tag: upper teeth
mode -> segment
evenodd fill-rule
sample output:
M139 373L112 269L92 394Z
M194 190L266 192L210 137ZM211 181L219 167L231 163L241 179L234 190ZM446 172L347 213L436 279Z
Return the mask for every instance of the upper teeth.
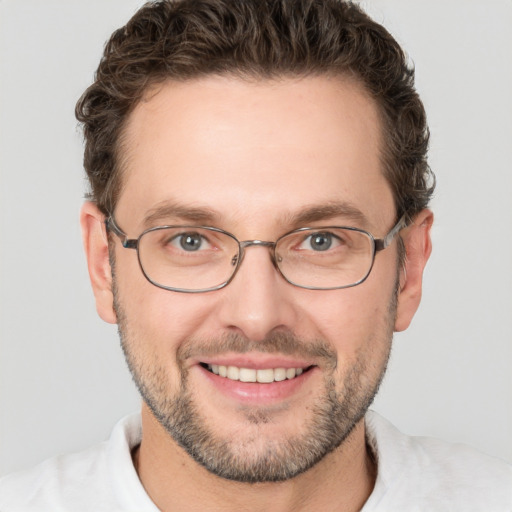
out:
M212 364L207 367L214 373L222 377L226 377L232 380L248 382L270 383L276 381L283 381L287 379L291 379L302 374L304 369L300 368L293 368L257 369L242 368L234 366L228 366Z

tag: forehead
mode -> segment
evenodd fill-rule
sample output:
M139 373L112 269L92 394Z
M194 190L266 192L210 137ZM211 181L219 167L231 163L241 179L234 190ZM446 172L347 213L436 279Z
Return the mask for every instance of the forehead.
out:
M368 221L367 227L387 226L394 216L392 194L381 170L381 131L377 106L357 83L346 79L322 77L265 81L248 81L227 77L210 77L186 82L167 82L151 90L134 110L128 121L123 139L123 185L116 213L123 224L141 228L144 220L162 204L177 204L183 209L209 210L227 228L237 224L284 223L304 209L341 203L361 212Z

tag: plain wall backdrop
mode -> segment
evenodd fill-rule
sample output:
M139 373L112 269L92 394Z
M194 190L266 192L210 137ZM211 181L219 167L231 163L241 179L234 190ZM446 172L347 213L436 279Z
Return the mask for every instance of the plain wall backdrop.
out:
M114 29L124 24L142 2L135 0L0 0L0 475L33 464L54 454L82 449L106 438L117 419L139 407L139 399L123 360L115 327L103 323L96 314L80 240L78 213L86 186L82 169L82 142L73 113L76 100L92 80L104 43ZM433 207L436 217L433 233L434 251L425 274L423 303L409 331L396 336L389 372L373 408L385 415L404 432L464 442L512 462L512 134L512 0L433 0L426 2L403 0L366 0L361 4L392 32L416 64L418 89L427 109L431 131L431 164L439 180Z

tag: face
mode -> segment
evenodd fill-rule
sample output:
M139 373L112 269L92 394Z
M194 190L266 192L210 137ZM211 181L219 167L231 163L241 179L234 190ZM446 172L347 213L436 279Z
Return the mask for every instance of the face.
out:
M337 290L305 290L287 283L274 268L267 248L250 246L233 281L221 290L195 294L168 291L153 286L142 275L135 251L123 249L117 239L112 249L115 260L115 310L127 361L151 414L195 460L220 477L249 482L284 480L307 470L342 443L360 421L372 400L385 370L395 321L398 271L396 242L377 255L370 277L359 286ZM115 213L116 222L133 239L149 227L174 224L215 226L234 234L240 240L274 240L297 227L348 226L363 228L377 237L385 236L396 220L391 189L382 175L380 158L381 136L376 106L353 81L321 77L278 81L247 82L232 78L212 77L184 83L167 83L154 90L133 111L126 129L123 187ZM242 368L256 372L272 382L242 382L231 378ZM226 367L227 377L213 373L209 368ZM109 312L99 304L100 313L108 320ZM282 368L291 378L279 381L283 372Z

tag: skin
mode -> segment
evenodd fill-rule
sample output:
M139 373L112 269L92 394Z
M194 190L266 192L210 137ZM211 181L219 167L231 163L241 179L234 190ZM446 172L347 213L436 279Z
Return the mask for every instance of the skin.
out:
M397 221L391 190L382 174L380 156L382 141L377 107L357 83L338 78L316 77L249 82L229 77L210 77L184 83L167 82L155 89L133 110L126 128L126 156L122 191L115 211L116 220L130 238L136 238L147 226L143 218L167 201L214 212L208 224L230 231L241 240L274 240L297 226L290 219L311 206L344 203L358 210L362 215L337 214L309 221L308 226L343 225L365 228L377 237L383 237ZM277 333L290 333L303 341L323 339L336 356L335 370L320 359L306 381L290 395L269 405L254 399L249 406L251 413L264 413L272 420L260 425L248 420L248 406L218 390L197 366L198 358L184 359L192 401L211 430L250 458L263 451L265 444L303 435L311 418L313 405L325 395L327 377L331 377L341 398L348 394L347 379L352 367L362 368L358 379L367 389L377 385L386 365L393 331L406 330L419 304L423 270L431 251L432 212L424 209L401 234L408 254L404 269L397 269L397 241L377 255L371 274L362 285L342 290L316 291L297 288L284 281L273 266L265 248L250 247L236 276L227 287L211 293L187 294L165 291L150 284L140 271L135 251L123 249L117 240L115 246L117 302L132 359L142 373L159 367L162 391L173 397L181 388L178 355L185 345L201 347L202 340L220 339L233 333L251 341L249 359L260 363L268 356L258 351L258 345ZM284 482L249 484L222 479L200 466L176 443L144 403L142 410L143 440L133 459L146 491L161 510L249 510L254 511L359 510L373 490L376 469L366 449L364 421L358 420L344 442L309 470ZM93 203L85 203L81 215L83 236L98 313L106 322L117 323L103 215ZM151 226L181 221L168 214L162 218L151 218ZM398 281L397 309L391 307Z

